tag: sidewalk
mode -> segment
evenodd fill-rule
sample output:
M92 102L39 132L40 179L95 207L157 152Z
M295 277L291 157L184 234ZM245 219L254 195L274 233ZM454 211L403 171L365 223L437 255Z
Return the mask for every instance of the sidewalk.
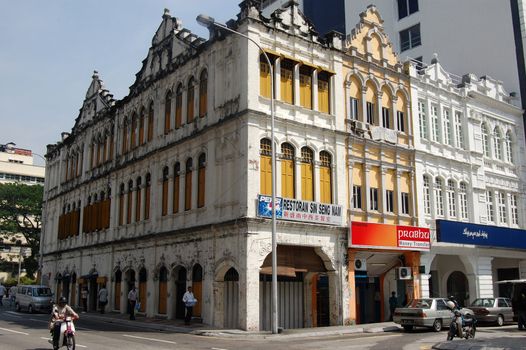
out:
M222 329L212 327L194 320L190 326L185 326L183 320L168 320L160 318L148 318L140 315L136 315L136 320L129 320L128 314L108 313L103 314L97 313L80 313L81 319L97 320L101 322L114 323L151 330L191 334L202 336L208 336L251 339L315 337L326 336L362 333L375 333L400 331L401 327L392 322L377 323L371 324L347 326L339 326L297 329L285 329L279 334L273 334L268 331L247 331L235 329Z

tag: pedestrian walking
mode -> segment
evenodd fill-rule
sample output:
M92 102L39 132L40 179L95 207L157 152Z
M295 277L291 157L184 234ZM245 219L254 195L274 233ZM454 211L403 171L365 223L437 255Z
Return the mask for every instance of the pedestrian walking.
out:
M106 303L107 305L108 299L108 292L104 283L99 291L98 296L100 311L101 314L104 314Z
M6 290L7 291L5 287L0 283L0 306L3 306L3 299L6 294Z
M135 286L132 286L132 289L129 291L128 296L129 311L130 315L130 320L135 320L135 309L137 301L137 296L138 298L137 292Z
M81 299L83 308L83 312L86 313L87 311L87 307L88 295L89 293L87 287L83 287L81 291Z
M390 321L393 321L393 318L395 310L398 304L398 301L396 296L396 292L392 291L391 296L389 299L390 315Z
M11 306L15 305L16 299L17 290L17 286L12 286L9 290L9 294L11 305Z
M185 304L186 313L185 316L185 325L189 325L193 314L193 307L197 302L197 298L196 300L194 296L190 285L187 289L187 291L184 295L182 300Z

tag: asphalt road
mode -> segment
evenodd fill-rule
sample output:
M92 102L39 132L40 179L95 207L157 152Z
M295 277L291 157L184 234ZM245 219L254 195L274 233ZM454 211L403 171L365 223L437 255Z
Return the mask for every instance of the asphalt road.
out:
M126 325L93 321L81 318L76 324L77 332L77 349L190 349L224 350L243 349L299 349L303 350L314 349L384 349L427 350L437 343L445 340L446 332L435 333L430 331L420 330L408 333L401 332L387 333L361 334L311 338L276 337L268 339L256 338L242 338L210 337L176 333L153 331ZM47 328L48 315L20 313L0 308L0 350L37 350L52 349L51 345L47 342L49 335ZM505 344L509 346L526 346L526 332L518 332L516 325L499 328L489 327L479 328L475 342L478 345Z

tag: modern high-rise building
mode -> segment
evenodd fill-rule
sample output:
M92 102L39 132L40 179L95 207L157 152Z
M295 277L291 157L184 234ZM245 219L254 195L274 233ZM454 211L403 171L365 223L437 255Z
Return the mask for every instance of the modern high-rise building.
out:
M0 183L13 183L13 182L29 184L44 184L45 166L34 165L34 153L30 150L18 148L14 143L8 143L6 144L0 144Z

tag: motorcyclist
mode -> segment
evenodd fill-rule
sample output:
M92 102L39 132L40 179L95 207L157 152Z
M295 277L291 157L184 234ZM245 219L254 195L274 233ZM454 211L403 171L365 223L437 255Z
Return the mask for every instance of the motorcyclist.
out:
M67 299L63 296L59 298L58 304L53 305L51 317L51 322L53 326L51 330L53 337L53 349L59 349L59 344L58 344L60 337L61 322L60 321L64 320L68 317L70 317L74 320L80 319L78 315L67 303Z
M460 338L464 337L463 336L463 317L461 312L460 311L460 307L454 296L450 296L448 301L447 304L448 306L453 312L455 316L455 320L457 327L457 333Z

